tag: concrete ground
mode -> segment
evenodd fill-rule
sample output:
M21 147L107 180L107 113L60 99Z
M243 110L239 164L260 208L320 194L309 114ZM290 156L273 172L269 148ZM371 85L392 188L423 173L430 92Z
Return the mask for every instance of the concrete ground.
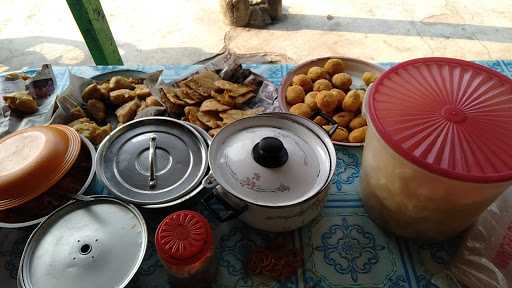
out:
M512 59L512 15L510 11L510 0L435 0L427 1L405 0L283 0L286 17L280 22L264 29L230 28L224 24L216 0L131 1L125 0L103 0L102 4L125 64L148 64L192 63L216 54L225 46L238 53L268 53L274 60L296 63L315 57L331 55L342 55L378 62L400 61L411 58L431 55L455 57L472 60ZM9 1L0 0L0 71L48 63L64 65L94 65L92 59L65 1L39 0Z

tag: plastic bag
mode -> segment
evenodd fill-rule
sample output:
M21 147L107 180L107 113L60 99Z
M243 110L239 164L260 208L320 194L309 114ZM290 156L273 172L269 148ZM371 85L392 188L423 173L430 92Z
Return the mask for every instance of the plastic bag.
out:
M452 272L456 279L468 287L505 288L512 287L512 189L508 189L506 193L501 196L481 215L476 223L470 230L457 255L453 260L451 267Z

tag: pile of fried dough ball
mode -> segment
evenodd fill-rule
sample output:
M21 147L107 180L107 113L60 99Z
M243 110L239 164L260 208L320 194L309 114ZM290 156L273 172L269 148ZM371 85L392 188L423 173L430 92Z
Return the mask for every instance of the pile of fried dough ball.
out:
M312 119L315 112L319 110L329 116L338 123L338 127L335 132L330 138L334 141L341 142L360 143L364 143L367 127L367 123L365 118L361 114L361 108L365 94L365 90L353 90L350 88L352 84L352 76L344 72L345 68L345 63L340 59L329 59L323 67L311 67L306 74L298 74L293 77L292 84L286 89L286 101L290 106L289 111L290 113L309 118L321 126L328 131L332 128L324 117L318 116ZM377 74L373 72L365 72L362 77L362 81L368 86L377 79Z
M104 138L112 132L112 125L108 121L108 106L113 107L119 124L124 124L134 119L137 113L154 106L164 106L156 97L152 95L150 90L147 86L143 84L143 79L128 78L121 76L114 76L109 80L102 83L93 83L87 86L82 92L82 100L86 104L82 107L77 106L71 111L70 116L71 121L68 125L87 138L96 145L100 144Z

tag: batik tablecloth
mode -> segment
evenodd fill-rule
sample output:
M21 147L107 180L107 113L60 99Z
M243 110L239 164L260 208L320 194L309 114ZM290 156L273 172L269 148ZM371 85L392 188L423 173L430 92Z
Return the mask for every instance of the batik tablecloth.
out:
M216 237L216 252L218 263L218 276L214 287L372 287L398 288L457 287L447 269L447 264L457 249L458 238L442 242L425 242L402 239L379 229L368 217L359 196L359 180L362 148L353 148L336 147L337 159L336 171L329 190L326 204L319 217L306 226L294 232L279 234L266 233L252 229L238 220L222 223L217 222L214 217L198 205L197 209L211 221ZM304 257L304 267L291 278L280 281L276 281L248 275L245 268L246 258L251 249L270 245L277 238L302 252ZM25 243L32 229L0 229L0 287L5 288L16 287L16 279L19 262ZM173 287L167 281L166 273L156 254L155 246L150 242L143 263L129 287L162 288ZM195 66L162 65L157 66L101 67L73 67L69 70L75 74L86 77L122 68L135 69L149 72L164 69L163 78L167 81L181 77L195 70ZM283 76L293 67L289 65L256 65L247 66L279 85ZM511 77L512 73L512 61L476 61ZM67 67L54 67L57 80L57 91L62 91L68 80ZM150 233L150 239L161 217L145 215ZM103 187L96 180L89 193L104 193ZM389 68L390 62L382 65Z

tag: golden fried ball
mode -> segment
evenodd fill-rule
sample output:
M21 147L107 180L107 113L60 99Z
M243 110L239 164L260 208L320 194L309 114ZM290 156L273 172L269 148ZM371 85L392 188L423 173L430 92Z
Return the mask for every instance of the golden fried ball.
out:
M364 72L361 79L366 85L367 86L368 86L375 81L378 77L376 73L372 72Z
M365 141L365 137L367 129L367 126L363 126L365 127L358 128L354 130L351 132L350 133L348 138L349 142L354 143L361 143Z
M313 121L318 124L318 125L323 126L328 124L327 120L323 117L319 116L317 116Z
M297 85L293 85L287 88L286 99L288 104L292 105L300 103L304 101L305 93L302 87Z
M365 118L360 114L358 115L350 121L349 125L350 129L354 130L358 128L360 128L367 125L367 122Z
M307 94L304 99L304 103L308 105L312 110L312 111L316 111L318 108L316 100L319 93L315 91L312 91Z
M330 75L334 75L340 73L342 73L344 70L345 66L344 62L340 59L330 59L325 63L324 67L326 70Z
M349 89L352 84L352 79L350 75L346 73L338 73L333 76L331 80L334 87L345 91Z
M331 140L339 142L346 142L348 138L349 134L348 130L346 128L342 127L337 127L336 131L335 132L331 137Z
M343 103L343 110L345 111L356 112L361 108L363 95L360 90L351 90L346 96Z
M347 127L351 121L355 116L355 114L351 112L344 111L338 113L333 116L333 120L337 122L340 126L345 127Z
M319 79L321 80L317 80L314 84L313 90L316 91L330 90L332 89L332 85L329 80L323 79Z
M337 102L337 106L340 108L342 108L342 106L344 99L346 95L343 91L335 88L334 88L330 90L330 91L335 94L338 100Z
M324 68L320 67L313 67L309 69L307 74L310 79L314 82L320 79L324 79L329 80L330 78L329 74L328 73Z
M307 75L303 74L297 74L299 75L295 75L292 80L292 84L295 85L302 87L304 91L306 93L313 90L313 83L309 77Z
M332 112L336 109L337 103L337 98L335 94L329 91L320 91L318 95L317 96L317 105L320 110L327 113Z
M299 103L292 106L289 111L290 113L301 116L307 118L311 117L313 112L309 106L307 104L303 103Z

